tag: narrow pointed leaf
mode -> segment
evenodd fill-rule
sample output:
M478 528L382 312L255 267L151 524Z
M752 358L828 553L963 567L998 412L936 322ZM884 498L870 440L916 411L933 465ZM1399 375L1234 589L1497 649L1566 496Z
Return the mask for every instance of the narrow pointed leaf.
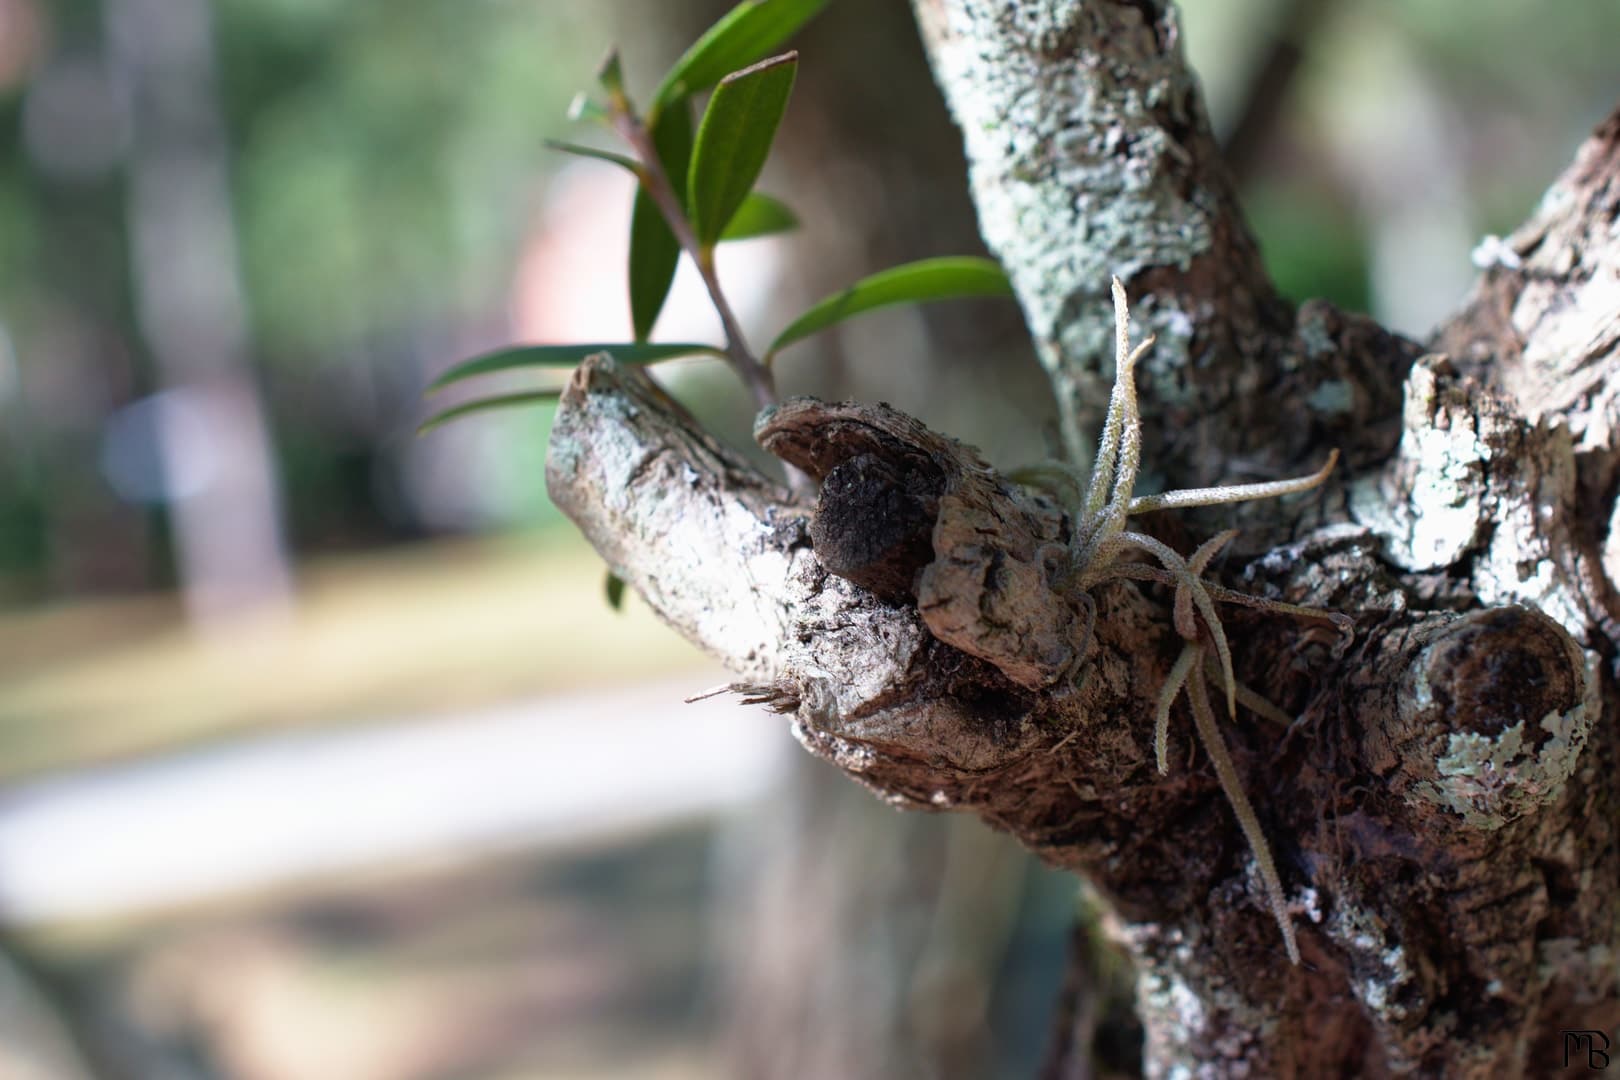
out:
M466 416L498 409L555 402L561 394L561 389L549 390L502 395L471 401L439 412L422 423L417 429L417 434L422 435L448 422Z
M638 342L649 338L669 292L680 256L680 245L656 204L643 188L638 187L632 211L628 280L633 333ZM661 163L679 202L684 205L693 136L690 105L678 102L661 112L653 124L650 133Z
M554 139L547 139L543 142L548 148L569 154L603 161L618 165L635 175L640 176L640 166L632 159L624 155L596 148Z
M639 187L633 203L628 265L628 286L633 334L638 341L645 341L650 335L669 293L680 257L680 245L653 200Z
M747 196L719 237L720 242L748 239L788 231L798 227L799 220L792 210L779 200L753 191Z
M715 243L753 188L768 154L787 104L796 74L797 54L791 52L728 75L719 83L710 99L695 139L687 188L689 214L699 244L708 247Z
M976 297L1013 296L1012 288L1002 268L992 260L976 257L943 257L904 264L862 279L841 292L828 297L813 306L780 333L770 346L769 353L773 354L806 337L859 314L892 305Z
M687 193L687 179L694 146L694 131L691 106L685 102L674 108L666 110L653 122L649 132L660 162L679 201L684 204Z
M660 110L670 103L713 86L729 73L753 64L767 56L826 6L827 0L744 0L710 28L676 63L660 84L654 98L654 110Z
M427 391L432 392L471 377L526 367L572 368L590 355L606 352L621 364L648 364L684 356L703 355L724 356L723 351L712 346L698 343L653 344L639 343L597 343L521 346L498 350L472 358L454 366L428 386Z
M599 66L597 73L597 79L600 85L612 95L622 96L624 92L624 85L621 59L617 48L613 48L607 54Z
M604 591L606 600L610 608L615 611L622 610L625 587L624 580L611 571L607 571L604 582Z

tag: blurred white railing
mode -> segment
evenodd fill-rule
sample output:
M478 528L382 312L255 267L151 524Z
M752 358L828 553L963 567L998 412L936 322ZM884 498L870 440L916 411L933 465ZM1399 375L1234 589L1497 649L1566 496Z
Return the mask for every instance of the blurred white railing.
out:
M425 717L382 725L267 737L24 783L0 792L0 920L18 925L131 915L419 858L475 857L509 849L585 844L688 816L714 813L759 798L781 774L792 745L785 720L725 695L685 705L713 671L612 691L574 693L451 718Z

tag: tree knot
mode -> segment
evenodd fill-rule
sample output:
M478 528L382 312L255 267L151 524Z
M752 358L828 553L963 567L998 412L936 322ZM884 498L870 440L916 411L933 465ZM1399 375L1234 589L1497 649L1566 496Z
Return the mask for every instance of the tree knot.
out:
M1397 764L1394 784L1411 804L1443 808L1475 829L1494 830L1555 800L1574 767L1592 722L1583 652L1562 627L1542 613L1523 606L1504 606L1471 613L1447 622L1412 653L1402 680L1399 711L1392 722Z

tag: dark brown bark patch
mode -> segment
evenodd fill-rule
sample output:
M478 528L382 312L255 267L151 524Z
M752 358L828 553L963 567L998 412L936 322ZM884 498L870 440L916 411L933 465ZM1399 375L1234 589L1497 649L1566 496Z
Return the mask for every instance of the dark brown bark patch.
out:
M815 551L830 572L853 582L889 601L899 601L913 595L916 575L933 559L932 532L938 513L939 473L902 461L864 452L834 467L823 480L815 514L809 528Z

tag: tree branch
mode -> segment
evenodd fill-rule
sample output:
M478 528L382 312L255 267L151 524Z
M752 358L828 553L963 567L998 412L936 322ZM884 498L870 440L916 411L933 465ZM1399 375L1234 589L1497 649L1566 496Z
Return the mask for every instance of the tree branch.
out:
M547 477L554 497L660 613L745 675L743 688L793 716L802 743L901 806L969 810L1013 834L1050 862L1085 874L1125 919L1125 939L1143 970L1141 1002L1155 1062L1206 1062L1210 1046L1241 1054L1253 1067L1324 1069L1350 1044L1383 1061L1422 1060L1430 1044L1446 1046L1446 987L1389 964L1391 948L1425 949L1402 930L1366 931L1390 916L1385 873L1357 870L1395 853L1456 876L1453 888L1414 888L1414 907L1456 906L1442 926L1423 926L1462 955L1495 942L1502 925L1472 910L1503 883L1485 867L1466 868L1478 834L1528 857L1566 832L1579 799L1566 783L1598 708L1582 652L1555 622L1506 607L1455 630L1456 615L1418 611L1414 587L1371 572L1375 536L1341 525L1269 554L1251 585L1286 600L1384 609L1366 619L1354 656L1335 658L1336 634L1315 636L1273 619L1245 621L1237 640L1266 663L1239 673L1299 719L1308 740L1237 730L1239 766L1303 913L1304 971L1273 962L1281 948L1260 881L1207 764L1162 779L1153 768L1149 716L1178 643L1166 603L1125 584L1100 590L1095 638L1078 677L1066 679L1074 614L1043 582L1047 544L1070 526L1054 505L1007 485L970 450L887 408L794 401L761 417L760 441L825 483L814 515L790 508L772 488L600 358L586 362L565 394ZM1535 986L1535 946L1480 967L1478 981ZM883 581L900 582L885 598L833 572L807 545L821 533L830 561L859 579L880 563ZM1464 699L1476 707L1413 712L1407 702ZM1404 776L1375 791L1365 778L1386 773L1393 752ZM1548 914L1540 892L1514 909L1516 919ZM1172 732L1173 756L1181 760L1192 743L1183 723ZM1373 995L1402 985L1399 1017ZM1520 680L1547 688L1538 705L1518 695ZM1518 1007L1532 1011L1541 995L1525 990ZM1361 997L1363 1011L1344 1013L1345 995ZM1206 1003L1195 1024L1180 1003ZM1449 833L1435 825L1447 813L1461 820Z
M1504 397L1512 411L1530 423L1567 428L1578 473L1570 526L1587 559L1585 590L1608 639L1620 643L1620 604L1614 593L1620 577L1620 427L1620 288L1614 267L1620 266L1620 235L1612 225L1620 214L1620 114L1619 110L1602 122L1580 149L1573 163L1553 184L1530 219L1503 242L1490 237L1474 254L1483 271L1466 303L1435 333L1434 346L1450 354L1460 369Z
M1205 486L1231 476L1232 461L1242 461L1259 480L1297 474L1325 446L1340 446L1350 467L1383 458L1394 444L1399 379L1419 350L1361 317L1345 315L1318 301L1295 313L1277 296L1261 264L1182 52L1177 9L1165 0L1072 0L1066 3L985 4L969 0L913 0L938 80L962 129L983 234L1008 268L1055 391L1072 459L1089 461L1089 436L1107 399L1112 322L1107 290L1111 274L1127 282L1137 320L1159 340L1141 370L1145 453L1176 487Z
M1354 614L1359 632L1346 654L1335 632L1237 608L1226 624L1239 677L1296 720L1283 732L1245 716L1223 733L1279 867L1305 964L1287 965L1259 872L1205 759L1158 775L1151 747L1155 701L1180 646L1166 589L1133 581L1102 585L1081 600L1054 585L1076 525L1054 504L1007 481L972 450L887 407L794 400L760 415L759 442L823 483L813 512L756 473L603 356L585 362L562 398L547 475L552 495L621 576L673 625L739 671L739 689L790 714L799 740L899 806L970 810L1096 886L1136 962L1150 1074L1251 1075L1517 1074L1555 1059L1562 1028L1611 1029L1620 1019L1620 772L1615 615L1600 547L1617 489L1613 235L1620 120L1602 127L1533 222L1507 244L1518 265L1495 268L1439 339L1456 357L1426 356L1367 321L1309 303L1293 316L1273 297L1222 181L1177 47L1174 11L1153 2L918 0L939 73L967 133L986 232L1013 274L1078 444L1109 334L1102 292L1110 269L1125 269L1167 348L1152 360L1148 460L1183 485L1230 478L1232 455L1245 454L1255 473L1319 462L1324 441L1344 447L1349 466L1322 494L1273 510L1282 542L1224 574L1245 592ZM1171 718L1170 761L1183 762L1194 740L1182 712Z

